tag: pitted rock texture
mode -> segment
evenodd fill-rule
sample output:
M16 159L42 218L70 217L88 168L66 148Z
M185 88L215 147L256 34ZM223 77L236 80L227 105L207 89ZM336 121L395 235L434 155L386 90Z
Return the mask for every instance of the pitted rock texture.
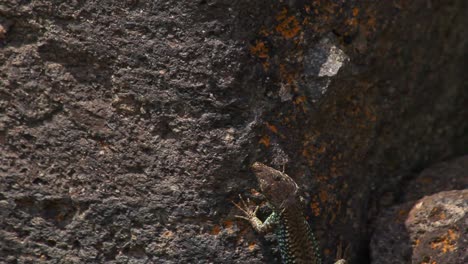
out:
M468 254L466 250L468 246L467 234L468 226L468 190L442 192L422 198L415 203L411 202L393 208L382 214L377 223L377 228L371 243L372 263L429 263L452 264L462 264L468 262Z
M467 49L466 1L346 1L156 0L98 1L0 0L0 263L281 263L274 237L261 238L246 223L234 217L238 212L231 202L240 193L258 203L264 202L255 192L256 182L248 167L256 160L285 170L300 186L306 204L305 211L319 240L325 263L334 260L339 245L349 248L347 258L352 263L369 263L370 223L388 194L390 204L396 201L402 182L406 182L418 171L432 163L465 153L468 145L468 96L466 68ZM268 213L262 206L262 216Z
M407 184L402 195L402 204L383 210L375 223L375 229L371 242L371 255L372 263L442 263L451 264L468 262L468 255L466 249L468 245L467 235L468 225L468 189L464 189L468 186L468 156L464 156L449 161L436 164L425 170Z

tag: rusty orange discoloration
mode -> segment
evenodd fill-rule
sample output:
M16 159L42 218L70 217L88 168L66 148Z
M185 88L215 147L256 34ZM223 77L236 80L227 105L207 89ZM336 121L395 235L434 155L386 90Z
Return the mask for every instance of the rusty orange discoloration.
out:
M268 129L272 132L276 134L278 133L278 128L277 130L276 126L272 125L267 122L266 125Z
M323 203L327 202L328 198L327 192L324 190L320 190L319 193L319 198L322 203Z
M299 96L295 98L295 104L302 104L306 102L307 98L304 96Z
M173 232L168 230L169 231L165 231L162 235L163 238L172 238L174 236Z
M331 254L331 250L327 248L324 250L324 254L328 256L332 255Z
M256 243L255 242L251 242L248 247L249 251L254 251L256 246Z
M271 33L267 28L263 26L260 30L259 33L260 35L265 37L271 34Z
M223 222L224 227L227 228L232 228L233 226L233 221L229 220L227 220Z
M452 252L457 249L457 241L460 235L457 230L452 229L448 229L447 233L443 236L439 238L439 239L430 243L431 248L440 250L443 253Z
M352 9L354 10L351 12L353 12L353 16L355 16L355 17L359 15L359 9L356 7Z
M434 207L431 211L429 215L429 218L433 221L437 221L444 220L448 217L447 216L444 210L440 207Z
M277 115L274 124L266 123L267 133L259 139L259 144L269 147L274 137L288 139L288 129L296 130L298 125L302 124L309 105L298 84L303 73L304 57L306 44L303 37L311 30L315 34L319 35L330 30L330 26L336 27L342 36L352 36L358 32L369 38L364 38L367 42L372 39L372 30L379 21L375 13L371 13L372 9L362 9L360 4L352 5L323 0L312 0L303 5L303 15L297 15L287 8L281 9L274 18L273 23L265 24L258 32L259 37L257 41L251 42L250 53L258 59L257 61L263 65L264 70L279 80L281 95L290 96L292 105L289 110ZM338 178L347 174L346 169L350 166L345 162L359 160L367 143L365 138L361 146L353 146L352 143L344 142L339 138L336 143L329 139L335 135L324 131L324 135L310 130L310 125L303 134L301 152L318 186L318 190L310 205L314 215L333 221L340 218L341 206L346 207L347 203L343 200L337 200L349 191L349 186ZM343 124L344 128L354 131L358 130L358 135L364 137L374 128L378 115L373 107L375 102L369 102L366 95L368 90L365 86L374 87L373 83L365 84L359 83L361 93L352 91L347 101L339 97L336 102L329 102L323 106L329 109L320 109L324 112L338 113L334 116L336 123ZM352 149L354 154L350 154L348 149ZM287 51L281 47L288 47Z
M401 217L406 217L408 214L408 210L404 209L400 209L402 210L399 210L398 215Z
M324 144L322 145L317 149L317 153L322 154L326 152L327 146Z
M270 140L269 136L266 135L262 137L259 141L259 143L264 145L265 147L269 147L270 145Z
M284 64L280 64L280 75L282 80L286 83L290 85L295 83L296 75L296 73L294 72L288 71L285 65Z
M288 16L288 11L285 7L277 16L276 18L279 23L276 27L276 31L281 34L284 38L289 39L293 38L293 37L297 36L301 29L301 27L296 17L294 16Z
M0 40L2 40L6 37L7 31L7 30L4 26L0 24Z
M254 45L250 47L250 51L252 54L253 55L259 58L267 58L269 57L268 53L269 51L264 42L262 41L257 40Z
M311 158L311 154L308 150L307 148L303 148L302 151L302 156L306 158L308 161L308 165L310 166L314 164L313 158L312 160Z
M307 99L305 96L299 96L294 99L294 103L303 113L307 113L308 111L307 107L305 103ZM296 91L297 89L297 87L293 87L295 88Z
M212 235L218 235L220 233L221 229L221 227L219 225L215 225L212 229L210 233Z
M234 225L233 221L229 220L223 222L223 226L228 234L232 234L236 232L235 231L233 227L234 227Z
M314 215L315 217L316 215L316 217L320 215L321 210L320 205L317 201L313 201L310 206Z
M252 189L251 188L250 193L255 196L259 196L260 194L260 192L256 191L258 190Z

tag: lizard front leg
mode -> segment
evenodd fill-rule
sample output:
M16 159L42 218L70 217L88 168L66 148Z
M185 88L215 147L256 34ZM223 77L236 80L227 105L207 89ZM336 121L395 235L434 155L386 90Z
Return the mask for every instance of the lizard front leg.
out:
M250 205L249 207L250 201L248 198L247 202L243 199L241 195L239 195L240 199L240 204L233 203L237 208L243 212L243 216L236 215L237 218L245 219L245 220L249 221L252 226L258 233L265 234L271 232L277 225L279 221L278 216L274 211L263 223L256 215L260 206L255 206L254 210Z

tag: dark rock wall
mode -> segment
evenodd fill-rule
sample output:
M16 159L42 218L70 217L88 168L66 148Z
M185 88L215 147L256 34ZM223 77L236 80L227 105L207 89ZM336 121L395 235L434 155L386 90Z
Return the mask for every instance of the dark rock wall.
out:
M466 1L404 1L383 3L371 1L101 1L38 1L0 0L0 260L15 263L85 263L280 263L273 237L261 238L245 223L234 218L238 211L230 204L240 193L260 202L252 189L257 186L248 169L250 163L257 160L285 169L302 186L308 216L321 242L323 256L332 261L340 244L347 248L347 258L359 264L367 261L370 229L368 224L381 207L397 200L400 186L413 172L435 161L466 152L468 139L468 93L465 69L467 58Z

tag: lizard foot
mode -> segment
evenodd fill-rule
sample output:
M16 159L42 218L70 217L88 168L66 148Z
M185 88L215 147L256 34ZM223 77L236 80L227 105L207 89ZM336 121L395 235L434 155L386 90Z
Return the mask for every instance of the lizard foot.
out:
M336 259L339 259L333 264L347 264L347 261L343 258L348 255L349 248L349 244L348 244L343 253L343 244L341 240L340 243L340 244L337 250Z
M253 210L251 206L249 206L251 203L249 198L248 200L248 197L246 202L240 194L239 196L240 200L240 204L232 202L236 207L244 213L244 215L243 216L237 215L235 215L235 217L243 219L250 221L251 219L256 218L256 215L259 208L259 206L256 206Z

